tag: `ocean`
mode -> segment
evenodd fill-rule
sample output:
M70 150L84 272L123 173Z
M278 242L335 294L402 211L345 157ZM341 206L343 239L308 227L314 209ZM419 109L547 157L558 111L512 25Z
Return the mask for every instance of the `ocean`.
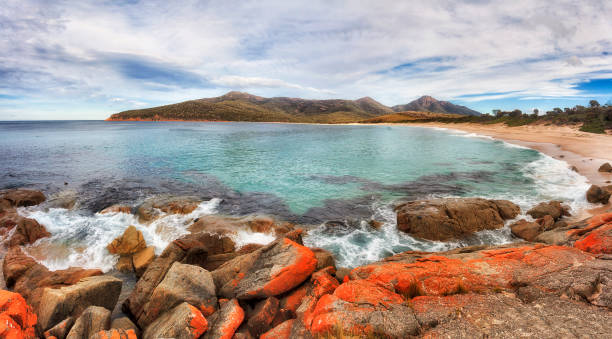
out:
M78 204L72 209L32 207L20 209L20 213L36 219L48 229L53 237L41 240L25 250L53 269L77 266L110 270L118 258L107 253L105 246L131 224L142 230L148 243L154 245L159 253L169 242L182 235L191 220L205 214L241 215L264 214L305 226L308 232L304 240L307 245L328 249L334 253L339 266L352 267L408 250L440 250L480 243L505 243L513 240L507 228L481 232L469 239L447 243L418 240L396 230L393 206L397 201L443 197L479 197L512 200L525 211L536 203L553 199L563 200L575 210L588 207L584 194L588 186L586 178L570 170L568 164L532 150L482 136L450 130L404 126L333 125L185 122L35 121L31 122L0 122L0 189L27 187L43 190L50 199L76 195ZM133 216L126 214L97 214L104 208L117 203L136 206L147 198L159 194L188 195L201 197L202 203L191 215L167 216L149 225L141 225ZM240 233L235 240L238 244L270 242L274 237L265 234ZM378 220L383 226L377 230L368 225L368 220Z

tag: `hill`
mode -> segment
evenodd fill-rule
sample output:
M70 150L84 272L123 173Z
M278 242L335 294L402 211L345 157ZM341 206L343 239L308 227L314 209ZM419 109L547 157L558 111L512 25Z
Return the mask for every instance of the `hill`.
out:
M463 115L453 114L439 113L425 112L407 111L405 112L400 112L388 114L360 121L360 123L397 123L417 121L421 121L435 119L454 119L461 118Z
M306 99L281 97L267 98L234 91L219 97L192 100L180 103L150 108L125 111L111 115L107 120L177 120L210 121L242 121L265 122L296 122L335 123L354 122L382 115L393 113L392 109L368 97L355 100L332 99L328 100L310 100Z
M405 105L398 105L391 107L395 112L412 111L424 111L436 113L456 114L463 115L479 116L482 114L478 112L463 106L453 104L447 101L440 101L430 96L423 96Z

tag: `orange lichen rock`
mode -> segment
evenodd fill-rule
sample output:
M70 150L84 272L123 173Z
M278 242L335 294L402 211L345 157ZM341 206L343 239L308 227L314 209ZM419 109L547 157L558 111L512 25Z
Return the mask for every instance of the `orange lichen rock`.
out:
M245 316L244 310L240 306L236 299L226 300L221 302L220 309L211 316L208 320L210 324L210 329L203 337L203 339L231 339L238 328L244 320Z
M137 339L137 336L133 329L128 330L118 329L110 329L112 330L104 331L104 330L97 333L90 337L90 339Z
M37 324L37 317L32 310L27 304L24 298L19 294L4 290L0 290L0 338L14 339L23 338L36 338L34 326Z
M291 319L282 323L265 333L260 336L260 339L290 339L292 330L295 320L296 319Z
M260 255L249 270L242 279L238 281L235 290L238 299L244 299L263 298L279 295L292 289L299 285L309 277L315 270L317 263L314 253L308 248L298 244L291 240L285 238L272 244L263 249Z
M582 236L574 242L574 247L575 247L584 251L596 254L612 254L612 213L605 213L592 217L589 221L589 225L583 229L569 231L571 235Z
M445 256L437 254L417 258L412 262L399 262L377 263L356 268L350 274L352 280L364 279L375 282L385 283L390 282L393 286L396 292L409 298L419 295L446 295L470 292L479 292L496 288L509 288L516 274L535 278L544 274L572 266L576 263L593 260L593 256L580 251L576 249L563 246L549 246L537 245L514 248L501 248L476 252L452 254Z

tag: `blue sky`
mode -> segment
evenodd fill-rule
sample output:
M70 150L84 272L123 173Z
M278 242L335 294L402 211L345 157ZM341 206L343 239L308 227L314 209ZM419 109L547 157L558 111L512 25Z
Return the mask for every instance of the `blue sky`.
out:
M86 1L4 0L0 10L0 120L57 119L102 119L114 112L219 95L234 89L264 96L286 96L310 98L356 98L369 96L387 105L404 104L422 95L430 95L486 112L496 108L528 110L583 105L593 98L604 104L612 99L612 0L507 1L468 0L392 1L292 1L270 0L248 1Z

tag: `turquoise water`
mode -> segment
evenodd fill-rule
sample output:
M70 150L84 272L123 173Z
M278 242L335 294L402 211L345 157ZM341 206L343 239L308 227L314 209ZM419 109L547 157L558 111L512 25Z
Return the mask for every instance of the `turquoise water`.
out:
M351 251L368 251L368 246L379 240L384 243L390 235L386 233L375 239L366 239L377 234L362 227L360 221L376 218L392 224L394 216L390 212L390 203L398 199L416 199L437 196L476 196L510 199L525 207L543 200L558 198L577 204L582 203L584 178L568 170L567 164L544 156L536 151L473 135L448 131L405 126L305 125L281 124L173 122L97 122L71 121L67 122L0 122L0 188L31 186L52 194L67 190L77 191L79 198L79 209L71 212L87 216L113 203L134 204L152 194L163 193L199 195L204 199L220 198L214 213L233 214L265 213L302 224L319 225L328 220L346 221L348 230L330 232L320 228L311 232L310 243L331 249L346 262L350 261ZM396 247L389 247L372 255L360 253L363 262L378 258L384 254L413 248L424 249L440 245L398 238ZM348 253L339 242L344 241L355 245ZM356 228L364 232L357 238ZM358 239L345 239L350 234Z

